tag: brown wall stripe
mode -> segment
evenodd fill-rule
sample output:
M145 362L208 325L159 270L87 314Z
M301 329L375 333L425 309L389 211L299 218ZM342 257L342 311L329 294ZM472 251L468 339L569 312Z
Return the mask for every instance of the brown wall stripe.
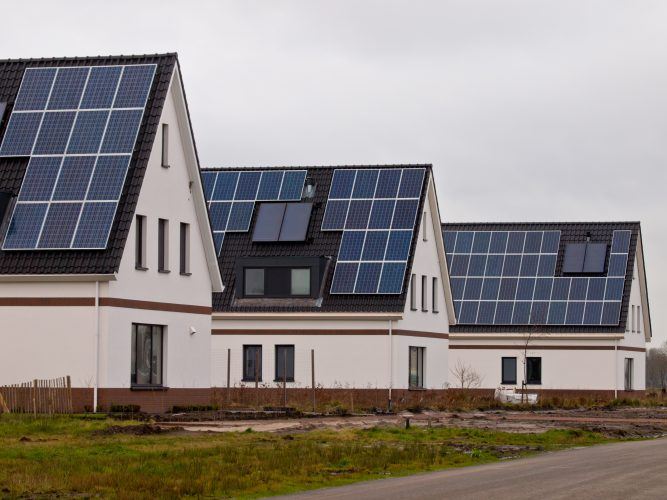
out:
M640 352L646 352L646 348L635 347L619 346L618 349L619 350L627 351Z
M30 307L39 306L95 306L95 299L91 297L0 297L0 306L15 306L13 307L26 306Z
M212 313L212 307L170 303L137 300L106 297L100 297L100 306L116 307L157 311L174 312L209 315Z
M291 329L212 329L212 335L388 335L388 329L347 329L343 330L315 329L302 330L298 329L293 330ZM424 332L405 330L393 330L391 334L400 336L421 337L447 339L449 334L429 332Z
M606 350L611 351L615 350L614 346L608 346L562 345L531 345L529 344L527 348L530 350ZM524 349L526 345L458 345L450 344L449 349L489 349L493 350L516 349ZM632 347L623 347L619 346L618 350L645 352L645 349Z

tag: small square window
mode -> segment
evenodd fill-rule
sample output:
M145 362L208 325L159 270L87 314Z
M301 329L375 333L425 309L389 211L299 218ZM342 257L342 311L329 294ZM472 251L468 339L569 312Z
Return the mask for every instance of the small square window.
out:
M517 384L517 357L502 357L502 365L501 384Z
M541 357L526 357L526 383L529 385L540 385L542 381L541 376Z
M245 278L244 287L244 295L249 296L263 296L265 288L265 273L263 268L246 268L244 274Z
M291 295L296 296L307 296L311 294L310 285L310 268L298 268L294 269L291 269Z

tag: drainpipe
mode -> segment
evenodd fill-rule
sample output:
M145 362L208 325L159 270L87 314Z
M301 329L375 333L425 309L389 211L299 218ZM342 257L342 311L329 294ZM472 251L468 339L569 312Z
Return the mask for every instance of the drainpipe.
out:
M93 412L97 412L98 404L99 375L99 364L100 356L99 352L100 336L99 304L99 281L95 281L95 286L95 376L93 402Z
M392 320L389 320L389 326L388 330L389 336L389 378L388 401L388 410L391 411L392 409L392 399L393 377L393 343L392 324Z
M614 351L614 398L616 399L618 396L618 363L618 339L615 340Z

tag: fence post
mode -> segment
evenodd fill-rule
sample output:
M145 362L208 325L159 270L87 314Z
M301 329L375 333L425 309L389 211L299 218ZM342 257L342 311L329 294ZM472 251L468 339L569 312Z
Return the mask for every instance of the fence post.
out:
M36 418L37 412L37 385L38 387L37 379L33 379L33 405L34 415Z
M312 404L313 412L315 412L316 408L315 384L315 364L314 349L311 349L311 376L312 398Z
M227 403L229 407L231 399L230 389L230 385L231 363L231 348L228 348L227 351Z
M66 378L67 391L68 407L69 413L73 413L72 391L71 384L71 379L69 375Z

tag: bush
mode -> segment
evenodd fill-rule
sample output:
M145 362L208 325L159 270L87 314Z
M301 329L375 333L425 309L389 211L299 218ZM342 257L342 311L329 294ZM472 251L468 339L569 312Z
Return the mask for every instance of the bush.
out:
M110 413L140 413L140 405L134 405L130 404L126 405L120 405L112 404L109 408Z
M181 413L198 412L217 411L219 408L215 405L174 405L172 408L172 413Z

